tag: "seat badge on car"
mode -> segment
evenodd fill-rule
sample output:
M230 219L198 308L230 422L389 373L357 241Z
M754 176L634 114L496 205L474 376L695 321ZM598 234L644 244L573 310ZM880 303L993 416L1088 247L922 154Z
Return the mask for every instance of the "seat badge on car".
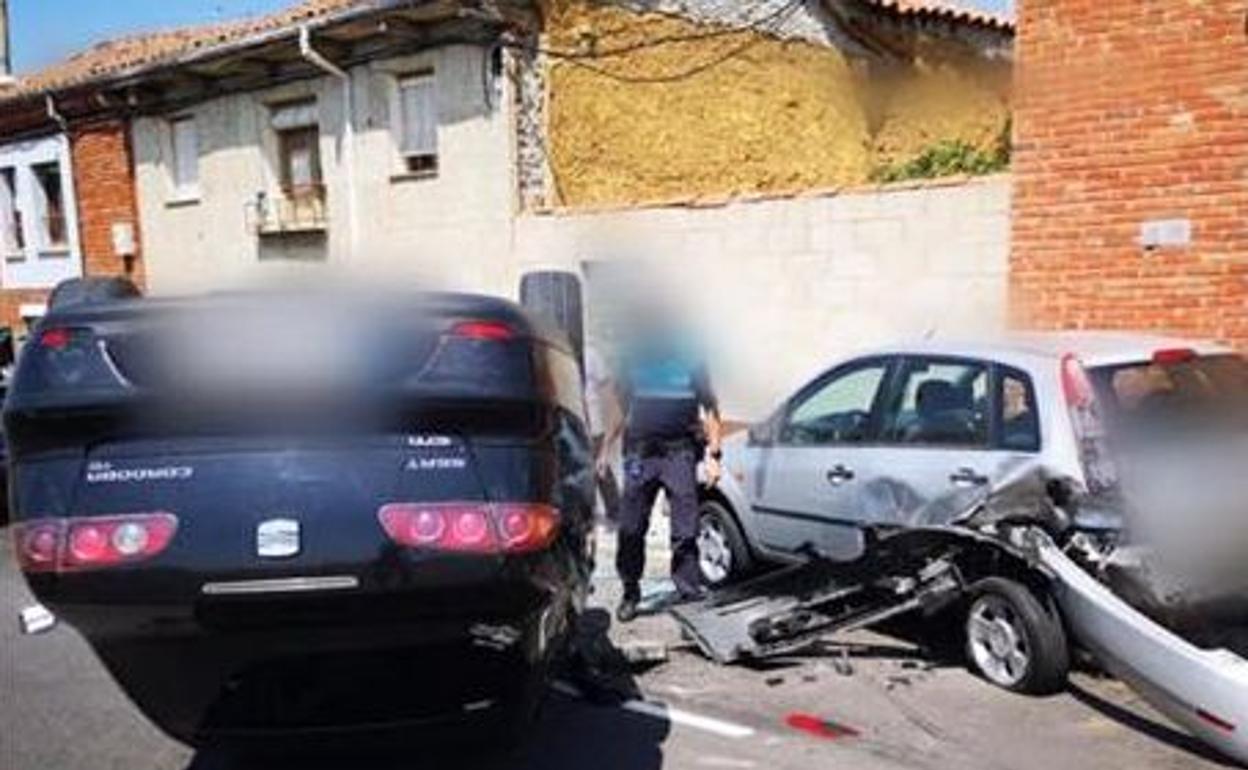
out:
M278 558L294 556L300 552L300 526L297 520L286 518L265 520L259 524L256 531L256 548L258 556L269 558Z

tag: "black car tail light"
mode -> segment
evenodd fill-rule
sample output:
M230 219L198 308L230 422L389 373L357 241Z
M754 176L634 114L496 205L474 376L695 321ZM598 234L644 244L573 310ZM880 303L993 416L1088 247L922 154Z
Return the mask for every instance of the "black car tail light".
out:
M493 320L465 319L453 323L441 335L438 343L420 377L422 384L460 395L493 398L517 397L532 390L534 379L531 344L515 327L505 322Z
M434 503L394 503L383 506L378 514L381 525L389 538L401 546L451 552L486 554L509 554L533 552L547 547L556 539L559 523L559 513L553 506L528 503L438 502Z
M478 320L457 322L450 330L450 336L485 341L508 341L516 338L517 334L514 328L502 321Z
M164 551L172 540L178 525L177 517L167 513L148 513L66 519L38 519L17 524L15 541L19 565L25 572L69 572L104 568L146 560Z
M120 381L107 361L102 342L90 328L55 326L41 329L36 339L30 362L30 372L21 371L21 375L34 377L33 390L111 387L118 385Z
M24 572L54 572L57 568L63 540L64 519L40 519L17 523L14 527L14 544L19 565Z

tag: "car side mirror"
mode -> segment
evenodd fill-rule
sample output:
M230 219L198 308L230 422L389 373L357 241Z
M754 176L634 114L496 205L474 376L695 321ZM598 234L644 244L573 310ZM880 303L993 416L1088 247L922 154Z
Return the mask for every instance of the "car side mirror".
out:
M782 408L766 419L751 426L748 433L750 445L767 445L775 443L779 436L779 430L785 409Z

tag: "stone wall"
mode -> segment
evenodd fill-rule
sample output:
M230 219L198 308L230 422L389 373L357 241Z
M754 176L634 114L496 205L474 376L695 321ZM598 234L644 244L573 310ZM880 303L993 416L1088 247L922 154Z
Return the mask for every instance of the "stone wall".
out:
M641 0L623 4L578 0L551 0L544 5L544 104L525 108L542 111L549 186L541 196L524 189L521 200L576 207L666 203L736 195L787 194L803 190L862 185L944 143L956 142L984 153L997 152L1009 121L1009 32L927 27L909 23L855 25L853 35L820 4L774 0L749 6L713 0Z

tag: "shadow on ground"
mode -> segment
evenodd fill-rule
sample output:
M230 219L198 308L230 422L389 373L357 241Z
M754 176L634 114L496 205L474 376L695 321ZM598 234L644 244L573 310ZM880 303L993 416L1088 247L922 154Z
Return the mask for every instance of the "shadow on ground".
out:
M581 619L578 647L585 654L565 664L558 678L569 682L584 695L578 699L561 692L552 692L530 734L518 749L507 750L490 744L484 735L474 742L471 731L454 742L442 740L441 735L413 733L403 736L402 747L361 742L314 754L293 745L288 751L266 751L263 756L242 754L227 748L210 748L199 751L185 770L439 770L452 767L461 770L577 770L592 767L596 770L659 770L663 764L663 745L671 731L669 721L622 710L617 705L640 692L634 677L638 670L629 664L625 655L611 644L607 635L611 620L603 610L590 610Z
M1203 760L1230 768L1237 768L1242 766L1217 752L1194 737L1169 726L1136 713L1124 707L1106 700L1073 683L1069 687L1069 692L1076 700L1107 718L1158 741L1189 753Z

